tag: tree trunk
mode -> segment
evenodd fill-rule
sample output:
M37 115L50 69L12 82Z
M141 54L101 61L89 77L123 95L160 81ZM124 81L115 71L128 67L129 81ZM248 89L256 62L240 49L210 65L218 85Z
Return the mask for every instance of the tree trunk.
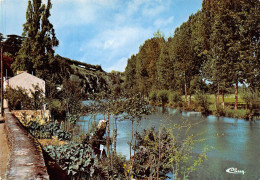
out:
M185 80L185 104L187 107L187 86L186 77Z
M106 141L107 145L107 156L110 157L110 148L109 150L110 146L110 124L109 115L108 113L107 122L107 137Z
M115 117L115 122L114 120L115 125L114 134L114 144L113 151L116 155L116 151L117 139L117 117Z
M217 109L217 94L215 92L215 109Z
M219 98L220 90L219 81L218 83L218 88L217 99L217 103L219 103Z
M161 150L160 152L161 148L161 130L159 130L159 155L158 160L157 173L157 180L159 180L159 176L160 164Z
M222 89L222 102L223 110L225 108L224 95L224 91Z
M189 96L189 102L188 107L192 106L191 105L191 95L192 97L191 93Z
M132 121L132 134L130 144L130 159L132 159L131 154L131 150L133 138L133 124L134 120L130 120Z
M236 82L235 87L235 110L237 110L238 106L238 82Z

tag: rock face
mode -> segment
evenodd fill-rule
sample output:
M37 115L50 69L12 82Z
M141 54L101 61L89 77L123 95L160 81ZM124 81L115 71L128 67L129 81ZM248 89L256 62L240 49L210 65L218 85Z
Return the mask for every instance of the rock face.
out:
M6 108L5 112L6 134L7 132L8 143L10 152L9 156L9 160L6 172L6 179L10 180L15 179L13 180L20 179L24 179L28 180L33 179L45 180L49 179L49 175L48 175L43 156L42 150L39 144L21 125L16 117L10 112Z
M100 65L93 65L73 60L56 55L55 58L56 59L55 70L56 71L52 72L57 74L57 77L55 77L55 84L59 84L61 85L63 80L66 79L72 80L79 83L81 90L82 93L87 94L97 93L103 91L107 91L111 82L111 74L104 71L103 70Z

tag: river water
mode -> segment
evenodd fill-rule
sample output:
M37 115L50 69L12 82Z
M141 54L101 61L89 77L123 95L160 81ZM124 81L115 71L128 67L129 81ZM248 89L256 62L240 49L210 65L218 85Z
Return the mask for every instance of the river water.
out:
M241 179L256 180L260 179L260 121L249 122L242 119L227 118L223 117L218 118L213 116L204 117L198 113L192 112L180 112L174 109L168 108L165 109L159 108L155 112L143 119L137 128L137 131L139 131L153 127L158 128L163 126L170 127L175 123L179 124L185 121L195 125L190 129L190 133L195 134L199 134L199 138L205 140L195 145L194 152L197 153L202 152L205 145L212 146L211 151L207 153L208 158L198 169L198 170L192 173L190 179L196 179L200 180L207 179L211 180L214 179L229 179L233 180ZM118 124L117 152L121 153L129 159L129 147L128 143L131 138L131 121L120 121ZM78 123L81 127L87 130L89 126L87 122L92 118L88 116L83 116ZM231 168L233 168L244 173L233 174ZM96 121L104 118L101 114L95 117ZM229 168L231 172L226 172Z

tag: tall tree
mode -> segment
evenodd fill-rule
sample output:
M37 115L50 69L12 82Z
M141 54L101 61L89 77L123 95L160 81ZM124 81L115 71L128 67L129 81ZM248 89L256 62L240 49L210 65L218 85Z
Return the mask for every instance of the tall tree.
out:
M136 85L136 56L134 55L132 55L130 59L128 59L126 68L125 69L125 78L126 76L125 83L125 87L128 89L134 89L134 88Z
M159 86L158 89L165 90L171 89L173 90L175 86L174 71L174 64L173 59L170 58L169 50L170 50L168 41L162 45L161 53L157 62L157 72L158 82Z
M54 56L54 47L58 46L58 40L57 40L53 26L49 21L50 14L50 10L52 6L50 0L47 1L47 6L43 5L41 0L29 0L26 15L26 23L22 26L24 26L24 31L22 35L25 37L24 41L15 61L12 66L14 72L18 70L26 70L30 72L35 72L37 76L42 76L44 69L47 69L50 62Z
M157 36L145 41L144 45L140 47L139 53L137 54L136 58L136 64L137 84L139 91L144 95L148 95L149 91L157 86L157 69L156 65L159 58L162 46L165 42L164 38L162 37L157 37Z

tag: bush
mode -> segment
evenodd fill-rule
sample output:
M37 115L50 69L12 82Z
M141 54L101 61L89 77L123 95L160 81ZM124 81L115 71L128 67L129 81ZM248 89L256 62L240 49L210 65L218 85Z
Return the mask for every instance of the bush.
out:
M236 118L251 119L253 115L249 110L242 109L238 110L232 109L228 107L224 109L225 113L226 118L227 117Z
M60 140L70 140L71 138L71 134L61 129L60 128L56 120L55 122L50 122L46 124L41 125L37 119L29 121L25 120L22 120L22 123L33 136L38 139L50 139L53 137L51 136L55 136Z
M256 90L254 91L253 91L248 88L244 88L241 94L241 98L245 101L247 110L248 108L252 111L254 106L258 104L260 101L260 92Z
M190 173L196 170L207 158L207 153L211 148L206 145L203 151L198 153L198 155L194 156L194 147L196 143L204 140L198 140L196 135L191 134L189 130L194 126L186 121L184 121L180 124L174 124L173 128L161 128L157 131L153 128L144 130L135 134L136 140L136 146L134 146L135 154L132 158L133 162L133 170L134 178L139 179L157 179L158 175L160 179L166 179L169 172L173 173L177 180L182 177L184 179L188 179Z
M158 90L157 96L157 100L161 103L163 104L161 105L166 105L164 104L168 103L169 99L168 97L169 95L169 91L165 90L160 90L159 92Z
M209 96L206 94L202 92L197 92L195 95L195 103L199 106L197 107L199 111L203 114L208 114L209 112L209 107L210 103L209 100Z
M157 99L157 92L155 91L151 91L149 94L149 100L153 103L155 103Z
M182 105L182 101L181 94L177 92L170 92L169 95L169 100L170 104L176 107L181 107Z
M214 115L218 117L223 116L225 116L225 110L224 110L222 105L219 103L218 103L215 110L213 112Z
M223 117L238 118L247 119L251 119L253 118L253 114L250 110L242 109L237 110L233 109L229 108L231 107L225 107L227 108L223 109L222 105L218 104L217 107L217 109L213 111L213 114L218 117L223 116Z
M71 179L94 179L103 178L105 177L100 177L102 170L99 166L98 160L92 156L92 151L91 147L87 144L79 144L71 142L70 143L60 146L48 146L43 149L59 164L61 168L67 172Z
M9 107L10 108L14 110L19 110L24 109L22 110L42 109L44 104L45 99L44 96L42 89L40 89L38 85L32 87L35 89L31 90L31 88L28 92L26 89L20 87L15 89L8 87L5 92L5 98L8 99L8 103ZM30 97L29 95L30 93Z
M4 95L7 100L8 98L8 106L13 110L19 110L24 109L28 110L29 109L33 109L33 104L31 103L32 101L25 89L19 88L15 89L8 87L10 88L7 88Z

